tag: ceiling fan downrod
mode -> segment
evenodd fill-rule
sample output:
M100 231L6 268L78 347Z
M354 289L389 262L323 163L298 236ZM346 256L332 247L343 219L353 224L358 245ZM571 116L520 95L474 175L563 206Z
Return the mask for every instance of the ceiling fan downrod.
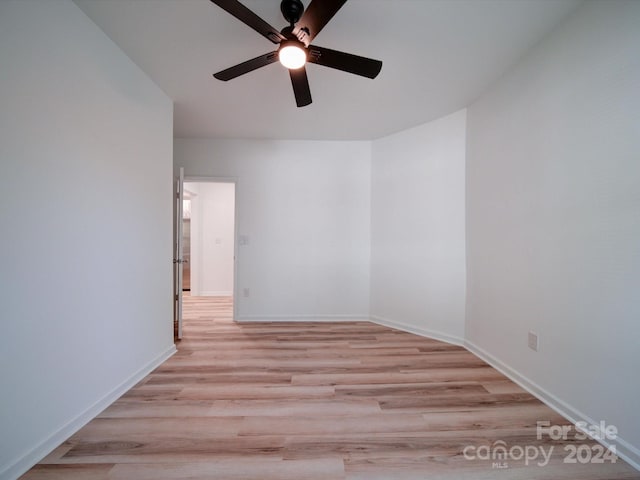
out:
M300 19L304 11L304 6L301 0L282 0L280 7L281 12L283 16L289 23L292 28Z

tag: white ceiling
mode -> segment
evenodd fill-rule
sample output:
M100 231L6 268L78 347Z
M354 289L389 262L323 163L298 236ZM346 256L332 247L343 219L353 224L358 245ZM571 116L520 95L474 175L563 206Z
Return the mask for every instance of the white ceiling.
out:
M297 109L287 71L276 63L227 82L214 79L213 73L275 49L274 45L208 0L75 0L81 9L139 66L175 101L174 131L176 137L316 139L355 140L374 139L429 121L465 107L579 4L579 0L349 0L312 43L321 46L382 60L384 65L379 76L372 80L312 64L307 66L313 101L310 106ZM242 2L278 30L287 25L279 10L279 0L245 0Z

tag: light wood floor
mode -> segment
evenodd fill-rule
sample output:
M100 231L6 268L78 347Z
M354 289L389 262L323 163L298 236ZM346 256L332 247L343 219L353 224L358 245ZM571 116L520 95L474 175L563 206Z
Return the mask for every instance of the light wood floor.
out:
M229 480L250 479L306 480L361 479L365 480L452 479L640 479L640 474L619 459L616 464L564 464L566 446L587 444L588 454L595 445L571 438L562 442L536 438L536 421L545 421L562 426L566 421L486 364L462 348L364 322L342 323L233 324L230 299L186 297L184 335L176 354L27 473L23 479ZM552 449L549 464L541 467L534 460L527 466L523 459L466 459L463 452L473 453L478 446L496 451L496 446Z

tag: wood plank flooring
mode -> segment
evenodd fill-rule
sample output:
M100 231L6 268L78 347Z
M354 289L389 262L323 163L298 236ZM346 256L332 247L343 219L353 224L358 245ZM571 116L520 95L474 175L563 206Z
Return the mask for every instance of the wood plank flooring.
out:
M640 479L640 473L619 459L614 463L564 463L568 448L586 445L583 450L595 456L597 444L573 439L554 441L547 435L536 437L536 421L548 421L553 425L569 425L564 419L465 349L365 322L335 323L272 323L236 324L231 321L231 299L222 297L185 297L184 336L177 353L23 476L23 480L50 479L160 480L167 479L214 480L261 479L297 480L524 479ZM520 448L538 452L536 460L519 459ZM506 457L484 458L485 454L500 453L499 446L504 446L512 453ZM541 448L549 455L548 465L542 466ZM464 451L482 458L467 459Z

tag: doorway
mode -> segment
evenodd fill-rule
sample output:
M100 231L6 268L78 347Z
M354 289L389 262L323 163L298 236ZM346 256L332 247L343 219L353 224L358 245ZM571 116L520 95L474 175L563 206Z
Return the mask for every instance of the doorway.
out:
M235 229L236 216L235 209L235 182L210 179L192 179L186 178L184 182L182 245L184 262L182 266L183 280L182 293L184 309L183 316L188 333L188 321L196 315L202 317L215 313L203 311L203 306L222 303L226 305L233 304L235 288ZM196 304L197 312L190 312Z
M191 272L191 208L191 200L196 194L189 191L183 191L183 206L182 229L182 260L183 258L182 269L183 273L182 288L182 292L190 292L191 288L190 284Z

